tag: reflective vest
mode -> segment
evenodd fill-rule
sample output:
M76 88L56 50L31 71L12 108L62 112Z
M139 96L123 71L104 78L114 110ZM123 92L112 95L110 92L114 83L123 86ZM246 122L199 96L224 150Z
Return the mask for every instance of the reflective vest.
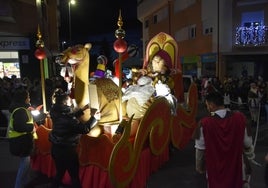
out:
M9 138L13 138L21 136L25 134L27 134L27 132L19 132L15 131L13 127L13 123L14 119L13 120L13 115L15 112L16 111L19 109L24 109L26 112L28 117L28 121L26 123L32 126L33 124L33 118L30 112L30 111L23 107L18 107L20 108L17 108L11 113L9 122L8 135ZM33 132L32 133L35 139L36 134L37 133Z

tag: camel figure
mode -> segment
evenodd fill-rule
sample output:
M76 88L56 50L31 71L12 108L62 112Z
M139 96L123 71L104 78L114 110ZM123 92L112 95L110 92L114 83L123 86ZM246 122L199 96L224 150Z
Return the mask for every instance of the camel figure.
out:
M101 78L97 79L92 82L89 82L89 76L90 58L89 51L92 46L90 43L83 45L79 44L68 48L62 52L62 55L60 61L63 65L69 63L72 67L74 73L73 84L72 82L73 87L72 89L73 93L72 95L77 103L77 107L81 108L88 104L98 103L98 109L101 116L98 122L98 125L91 130L89 134L91 136L99 136L103 132L103 128L115 122L119 121L119 91L118 87L111 79L107 78ZM90 117L90 109L84 110L84 114L81 118L81 121L86 122ZM90 92L89 88L94 89L97 95L90 101Z

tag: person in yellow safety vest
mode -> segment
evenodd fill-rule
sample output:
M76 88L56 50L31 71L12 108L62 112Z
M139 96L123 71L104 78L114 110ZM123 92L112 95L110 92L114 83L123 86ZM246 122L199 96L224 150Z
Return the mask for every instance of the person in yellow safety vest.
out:
M10 117L8 130L9 150L12 155L20 157L19 166L17 173L15 184L14 188L20 188L25 187L29 180L30 160L30 156L33 150L34 144L34 135L36 135L35 130L33 118L28 108L30 107L30 99L29 92L23 88L18 88L13 94L11 104L9 110L11 114Z

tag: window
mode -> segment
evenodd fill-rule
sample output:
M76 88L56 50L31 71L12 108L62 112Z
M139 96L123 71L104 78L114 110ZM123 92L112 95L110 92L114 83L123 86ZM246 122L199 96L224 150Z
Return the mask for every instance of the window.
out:
M15 18L13 14L13 10L12 3L14 3L10 0L6 0L2 1L4 0L1 1L0 12L0 21L8 22L13 23L17 22L16 21Z
M148 28L149 26L149 20L146 20L145 23L145 28Z
M204 31L204 35L208 35L213 33L213 28L211 27L209 28L205 28Z
M189 39L192 39L196 38L196 25L193 25L189 27Z
M263 25L261 26L255 26L246 27L248 26L238 27L236 28L235 41L235 45L249 46L253 46L266 45L267 43L267 39L268 27Z
M264 22L264 11L254 11L252 12L243 12L241 15L241 21L240 26L236 27L235 40L235 45L242 46L257 46L266 45L267 43L267 39L268 27L263 24Z
M244 27L250 28L251 27L256 27L260 25L260 22L245 22L244 25Z
M154 15L153 19L153 23L156 24L158 20L157 19L157 15Z
M210 33L213 33L213 28L212 27L209 29Z
M211 35L213 32L213 24L212 20L208 19L207 19L203 21L202 24L203 31L203 35Z
M241 15L241 26L244 27L249 27L253 26L254 27L263 25L264 21L264 11L255 11L253 12L243 12Z

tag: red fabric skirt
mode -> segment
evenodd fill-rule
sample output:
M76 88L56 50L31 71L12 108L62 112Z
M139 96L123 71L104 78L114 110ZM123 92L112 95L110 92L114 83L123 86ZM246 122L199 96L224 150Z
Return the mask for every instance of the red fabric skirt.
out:
M159 169L163 164L169 160L169 150L167 146L162 154L157 156L151 153L150 148L144 148L141 153L140 160L135 174L133 178L128 187L131 188L135 188L140 187L138 188L146 187L146 183L148 179L151 174ZM80 179L83 188L93 187L91 188L114 188L109 178L109 175L107 171L95 165L89 165L87 166L80 166ZM32 157L31 162L33 170L38 171L46 175L50 178L50 177L54 177L56 172L54 162L50 154L42 155L44 154L40 154ZM67 172L63 179L63 183L69 185L71 184L71 180Z

